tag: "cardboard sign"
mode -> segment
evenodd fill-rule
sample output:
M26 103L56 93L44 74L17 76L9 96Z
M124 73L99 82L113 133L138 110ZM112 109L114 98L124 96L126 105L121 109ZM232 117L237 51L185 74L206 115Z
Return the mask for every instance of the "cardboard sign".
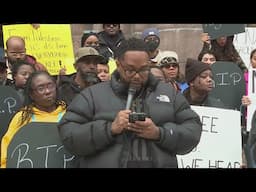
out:
M198 113L201 119L203 129L199 144L189 153L185 155L178 155L178 167L181 168L240 168L242 161L242 142L240 120L240 113L239 111L223 109L211 107L191 106L194 111Z
M237 51L248 68L250 68L251 67L250 62L250 55L252 50L256 48L256 28L254 27L246 27L245 29L245 33L244 33L237 34L234 36L233 43Z

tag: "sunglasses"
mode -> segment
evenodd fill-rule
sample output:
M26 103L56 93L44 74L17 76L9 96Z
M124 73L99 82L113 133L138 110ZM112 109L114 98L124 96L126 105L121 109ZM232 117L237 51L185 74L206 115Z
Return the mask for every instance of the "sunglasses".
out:
M118 27L120 25L118 24L105 24L105 26L109 28L112 27Z
M162 65L162 67L169 69L170 67L177 68L179 66L178 63L170 63Z

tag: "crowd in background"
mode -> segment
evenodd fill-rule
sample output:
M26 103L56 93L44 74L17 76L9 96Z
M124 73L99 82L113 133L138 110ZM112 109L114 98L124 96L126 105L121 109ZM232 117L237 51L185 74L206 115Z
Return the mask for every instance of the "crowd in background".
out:
M103 24L100 32L89 31L81 35L81 46L75 53L75 63L70 63L74 68L76 72L70 75L66 74L65 65L61 68L58 76L53 76L48 73L46 67L33 56L26 53L26 41L20 36L11 36L5 43L7 48L2 50L2 57L0 61L0 85L9 86L16 90L22 101L22 106L11 120L7 131L1 141L1 167L6 167L7 148L15 133L24 125L34 121L60 123L61 137L66 147L77 155L81 154L89 160L81 161L81 167L90 165L104 167L104 163L96 159L101 155L100 150L106 150L110 154L105 158L114 158L119 148L106 148L113 142L126 142L121 140L114 141L112 137L118 137L121 133L126 132L125 127L117 128L121 118L132 112L122 111L115 117L109 117L115 124L112 128L112 136L105 137L93 129L100 139L95 141L95 149L76 148L79 144L72 140L70 134L78 134L80 131L72 133L71 126L83 126L82 122L87 124L86 126L94 126L103 132L108 125L100 122L90 124L93 118L92 107L98 114L97 118L109 118L103 115L110 106L107 100L101 101L96 94L105 94L110 97L117 106L121 105L119 100L113 98L120 93L114 89L114 95L107 86L119 86L120 81L133 82L142 81L143 77L149 74L149 82L153 84L168 95L174 95L180 100L174 108L177 114L175 118L172 113L169 117L156 115L146 120L149 129L147 133L142 133L138 127L147 126L133 124L128 128L135 131L137 137L143 138L131 142L143 146L150 147L154 153L159 155L157 166L162 168L166 162L169 167L178 167L174 157L168 164L166 153L187 153L198 144L201 132L199 123L195 122L198 118L186 105L192 105L223 108L227 108L223 102L209 95L213 88L213 76L211 65L218 61L229 61L235 63L247 77L248 70L238 53L233 44L233 36L225 36L212 40L207 33L203 33L201 38L202 44L202 49L197 58L186 58L185 73L181 73L178 53L174 50L160 50L159 47L161 42L159 29L155 28L148 28L142 31L140 41L126 39L119 24ZM173 130L168 128L156 128L161 121L167 122L178 121L184 131L178 139L187 141L188 145L180 146L179 140L176 141L180 148L174 150L171 146L171 138L162 138L165 130ZM134 157L127 163L130 167L139 166L152 167L151 155L142 158L143 164L138 163L138 159ZM91 132L81 133L86 141L82 140L80 135L76 135L77 140L83 144L90 146ZM186 130L185 117L190 124L195 134L193 140ZM245 93L240 103L246 106L250 105L250 98ZM255 59L255 50L251 54L251 64L254 68ZM160 144L145 142L145 138L151 140L157 140ZM164 107L156 105L154 109L170 111ZM111 75L110 68L114 61L116 69ZM131 57L125 56L130 50L135 51ZM143 96L138 102L143 102L149 97ZM141 149L133 149L134 156ZM77 103L86 108L84 112L80 108ZM141 55L137 52L146 52L148 56ZM111 159L113 167L118 166L114 164L116 159ZM133 42L136 46L132 47L129 43ZM180 107L185 109L177 112ZM126 87L126 94L130 87ZM184 115L184 119L177 115ZM189 122L189 118L195 119ZM159 85L158 81L164 83ZM112 85L115 80L116 85ZM133 137L128 134L128 138Z

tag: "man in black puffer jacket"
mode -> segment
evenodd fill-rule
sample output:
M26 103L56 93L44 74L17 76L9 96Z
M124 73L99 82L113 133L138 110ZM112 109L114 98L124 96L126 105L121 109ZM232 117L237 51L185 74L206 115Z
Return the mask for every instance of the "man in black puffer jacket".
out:
M190 107L184 96L174 90L169 84L157 81L149 71L149 57L146 44L141 39L131 38L122 42L117 51L117 70L113 73L110 81L100 83L89 87L83 90L73 101L69 106L58 126L61 139L66 149L77 157L78 161L77 167L100 168L125 168L129 167L168 168L178 168L176 155L189 153L199 143L202 130L202 125L198 116ZM144 121L129 121L129 117L134 112L146 113L146 117ZM131 107L126 107L128 91L132 89L134 92Z

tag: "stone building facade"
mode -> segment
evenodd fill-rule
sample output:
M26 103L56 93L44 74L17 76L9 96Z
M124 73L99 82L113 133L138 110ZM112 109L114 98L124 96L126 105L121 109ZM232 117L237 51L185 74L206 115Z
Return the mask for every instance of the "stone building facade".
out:
M121 28L124 33L126 37L136 36L140 37L141 33L145 28L154 27L160 29L160 36L161 40L160 47L161 50L171 50L176 51L178 55L181 68L181 72L184 73L185 62L187 58L193 58L197 59L197 57L203 45L201 41L201 33L203 32L202 28L202 24L121 24ZM80 42L83 31L88 31L93 30L97 32L102 30L102 24L71 24L72 31L72 35L74 48L74 52L80 45ZM256 27L256 24L246 24L246 27Z
M154 27L158 28L160 32L160 36L161 40L160 47L161 50L171 50L176 51L179 57L181 68L181 72L184 73L184 65L188 57L196 59L202 47L202 43L200 39L202 31L202 24L121 24L121 28L126 37L136 36L140 37L141 33L145 28ZM90 31L92 30L97 32L102 30L102 24L72 24L71 26L74 49L74 53L80 46L80 42L83 31Z

